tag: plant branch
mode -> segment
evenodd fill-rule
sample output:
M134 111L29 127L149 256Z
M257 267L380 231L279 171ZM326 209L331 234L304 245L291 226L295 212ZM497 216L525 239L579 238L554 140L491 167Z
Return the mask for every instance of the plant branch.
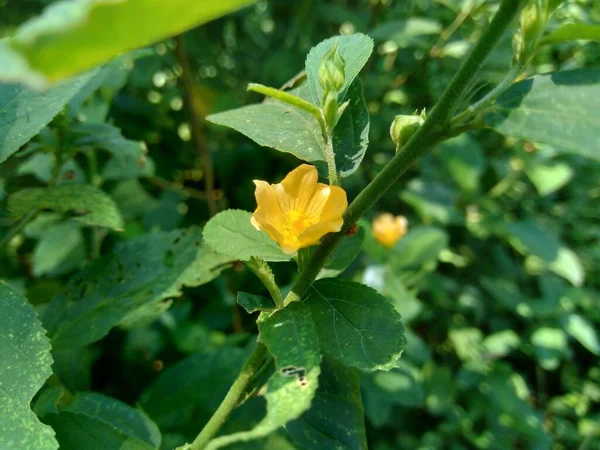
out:
M284 306L283 296L275 281L273 273L269 265L261 259L252 257L246 264L260 280L269 292L278 310Z
M246 391L253 379L268 358L268 351L264 344L257 342L258 343L246 362L240 373L234 382L223 400L211 418L207 423L201 432L192 443L188 450L200 450L205 448L208 443L217 433L220 428L229 417L233 411L241 402L245 395Z
M344 236L346 231L370 208L376 203L379 199L400 177L413 163L443 137L449 126L449 118L463 94L485 60L514 19L524 0L503 0L499 9L487 28L469 54L434 108L417 132L349 206L344 216L344 226L340 232L327 236L316 250L285 300L285 304L300 300L308 290L328 258Z
M328 176L330 184L334 186L339 186L340 184L337 173L337 170L335 160L335 155L333 147L333 138L332 133L327 133L325 137L325 150L324 154L328 168Z
M0 241L0 251L4 249L4 247L8 245L14 236L18 234L36 217L40 210L36 209L28 212L14 225Z
M191 128L191 133L193 141L201 156L204 172L204 189L210 217L214 216L217 212L217 207L214 195L214 175L212 159L210 151L204 139L203 128L199 113L196 109L193 99L193 90L194 82L188 56L185 49L183 34L175 37L177 45L175 52L178 61L182 69L180 80L180 85L184 99L184 103L188 116Z

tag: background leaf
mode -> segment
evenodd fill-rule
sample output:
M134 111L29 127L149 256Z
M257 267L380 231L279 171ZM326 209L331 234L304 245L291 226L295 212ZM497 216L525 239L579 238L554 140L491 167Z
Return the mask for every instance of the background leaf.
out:
M321 347L326 354L346 365L364 370L390 369L401 354L405 345L404 331L399 314L388 300L369 287L358 283L337 279L322 279L315 282L307 294L305 301L309 307L316 325Z
M538 45L557 44L577 40L593 40L600 41L600 25L595 24L575 23L568 24L565 24L550 33L541 40Z
M27 300L0 281L0 357L3 362L0 366L0 399L3 406L2 419L0 423L0 449L25 449L54 450L58 448L52 429L39 422L29 405L33 397L50 375L52 361L49 342L35 312Z
M600 69L579 69L536 76L517 83L499 97L484 116L486 124L502 134L555 146L557 150L574 153L598 160L600 159L600 136L596 131L600 125L600 119L597 114L597 105L595 100L600 94Z
M141 412L112 398L96 393L81 393L76 396L71 403L56 414L48 414L44 415L44 421L52 426L55 431L61 449L71 450L80 449L83 443L87 449L94 450L113 448L136 450L159 450L161 441L161 436L158 427L146 416Z
M126 0L118 2L103 0L60 1L49 6L42 15L23 24L0 48L0 55L20 62L22 72L15 76L15 69L8 66L0 70L0 80L22 81L37 87L56 82L103 63L124 52L147 45L216 18L251 3L253 0L242 0L204 1L200 3L188 0L175 0L168 2L157 0ZM133 31L131 26L135 22L149 25Z

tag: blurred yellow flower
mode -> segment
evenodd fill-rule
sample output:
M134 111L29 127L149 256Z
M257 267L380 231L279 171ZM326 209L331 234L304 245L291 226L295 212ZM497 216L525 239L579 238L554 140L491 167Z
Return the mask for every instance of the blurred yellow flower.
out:
M288 174L281 183L272 185L264 181L254 180L256 186L255 195L257 203L257 208L251 219L252 225L259 230L264 230L272 239L276 241L285 253L291 254L304 247L317 244L326 233L340 231L343 223L342 216L347 207L347 199L345 191L339 187L318 183L318 174L316 168L310 165L303 164Z
M404 216L394 216L389 213L383 213L373 220L372 225L372 234L379 243L386 247L393 247L398 240L406 234L408 222Z

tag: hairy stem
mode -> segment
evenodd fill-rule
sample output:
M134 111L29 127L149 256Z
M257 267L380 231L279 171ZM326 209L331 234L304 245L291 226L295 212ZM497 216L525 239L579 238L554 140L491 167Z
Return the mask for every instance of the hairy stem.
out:
M379 199L417 159L430 149L432 145L441 139L449 126L449 119L462 95L476 75L479 69L513 20L524 0L503 0L498 11L485 31L467 57L438 102L423 124L415 134L361 193L352 202L344 215L344 226L340 232L327 236L315 252L285 300L285 304L300 300L305 294L330 255L342 239L346 231L370 208L376 203Z
M274 275L269 266L265 261L253 258L246 263L246 264L259 279L268 291L278 309L282 308L284 305L284 299L280 290L275 281Z
M183 34L176 36L176 57L182 69L180 80L180 85L184 99L184 103L188 116L191 128L191 133L194 143L200 154L204 172L204 189L210 217L214 216L217 212L217 207L215 198L213 193L214 189L214 173L211 153L205 141L199 112L195 108L193 100L193 90L194 82L188 57L185 48Z
M326 146L325 149L325 156L328 168L328 176L330 185L336 186L340 185L337 173L337 170L335 160L335 156L333 146L333 138L331 133L327 133L325 141Z
M200 450L205 448L208 443L217 433L220 428L239 404L244 397L247 389L255 375L260 369L268 358L268 352L266 346L258 341L257 345L249 357L241 371L229 390L224 399L211 418L207 423L201 432L191 444L190 450Z

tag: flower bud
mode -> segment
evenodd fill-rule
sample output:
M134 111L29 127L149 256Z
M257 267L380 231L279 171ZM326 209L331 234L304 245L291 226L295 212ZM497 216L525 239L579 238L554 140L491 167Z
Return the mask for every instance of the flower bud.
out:
M550 15L557 5L554 1L550 5L550 0L530 0L521 13L520 18L520 27L513 40L513 52L515 60L520 63L525 63L532 54L546 26Z
M424 114L418 115L397 115L390 128L390 134L392 139L396 145L396 149L398 150L403 147L406 143L416 132L420 127L424 121Z
M344 75L345 62L339 53L336 42L332 48L324 55L319 67L319 83L326 94L329 91L339 92L343 86L345 81L345 73ZM323 102L325 99L325 93L324 95Z

